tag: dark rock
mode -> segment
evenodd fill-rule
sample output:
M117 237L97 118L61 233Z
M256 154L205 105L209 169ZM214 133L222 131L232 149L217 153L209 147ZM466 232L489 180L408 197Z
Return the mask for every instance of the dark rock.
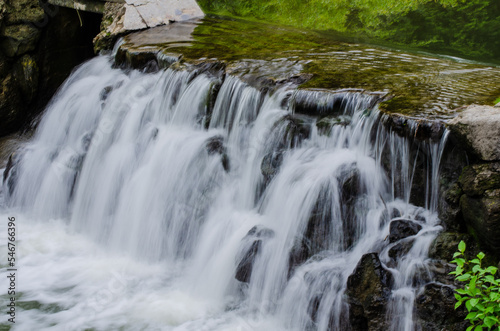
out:
M454 290L449 286L440 285L435 283L430 283L425 286L423 292L418 295L416 299L416 316L421 331L434 330L443 330L458 331L465 330L469 324L469 321L463 319L468 315L463 304L457 311L454 308L456 301L454 295Z
M352 119L348 116L340 115L342 116L334 117L325 117L316 122L316 128L317 126L319 134L324 134L328 135L331 131L333 127L338 125L340 126L344 126L344 127L350 124L351 120Z
M268 240L274 237L274 233L271 229L265 228L261 226L256 226L251 229L243 239L243 243L247 248L242 253L237 266L236 270L235 277L238 281L246 283L250 281L254 262L260 251L262 247L263 241Z
M459 181L464 192L471 197L483 196L486 190L492 190L500 188L500 163L487 163L485 164L478 164L465 167L459 179Z
M236 269L235 277L238 281L246 283L250 282L252 271L253 265L262 245L262 240L255 240L252 244L239 263Z
M10 155L5 169L3 175L3 180L4 186L6 186L9 194L12 194L15 188L15 184L17 179L17 166L20 160L20 154L15 152Z
M393 243L399 240L415 235L422 229L421 225L413 221L409 220L399 219L401 220L395 220L390 223L390 227L389 242Z
M388 255L394 260L398 260L409 252L413 246L414 240L408 240L404 241L401 241L395 245L389 250Z
M466 253L468 258L471 258L479 253L478 247L474 240L470 235L461 233L445 232L440 232L431 245L429 249L429 257L434 259L438 259L446 261L451 261L453 258L453 254L458 251L458 245L462 240L466 243L467 247Z
M36 28L31 25L25 24L19 24L6 27L2 34L4 38L1 44L1 49L6 55L10 57L19 56L24 54L35 50L37 43L40 38L41 32Z
M277 152L272 152L264 156L264 157L261 164L261 172L267 180L269 180L273 178L279 170L280 165L281 166L283 159L283 151L275 151Z
M226 147L224 145L224 138L221 136L216 136L207 140L206 147L207 151L209 155L218 154L221 156L221 162L223 167L225 171L229 171L230 170L230 166L229 159L227 155Z
M13 76L9 74L0 84L0 134L3 135L16 131L22 124L26 117L25 108L22 102L22 94Z
M14 71L16 79L19 83L20 89L24 98L24 102L28 103L32 102L36 95L38 90L39 74L39 69L35 59L31 56L26 54L17 61L15 67L15 71Z
M413 118L398 114L387 114L384 118L383 122L386 127L392 130L402 137L412 137L418 140L423 141L429 140L434 141L439 141L441 138L445 130L445 125L442 121L433 120L419 119L417 120Z
M463 215L465 221L470 230L473 231L473 235L478 239L480 243L497 254L500 254L500 189L495 190L489 190L485 191L484 197L478 198L463 195L460 201L460 205Z
M386 320L386 316L387 304L390 298L393 281L393 277L391 273L385 269L376 253L370 253L363 256L354 271L349 277L347 283L346 295L350 310L349 319L351 326L353 330L389 330L389 321Z

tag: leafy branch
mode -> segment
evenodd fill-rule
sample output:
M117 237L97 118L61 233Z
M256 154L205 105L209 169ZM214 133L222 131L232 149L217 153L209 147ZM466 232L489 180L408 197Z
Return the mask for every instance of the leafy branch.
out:
M465 319L470 321L472 325L467 328L467 331L475 330L474 331L486 329L491 330L500 330L500 279L495 277L498 267L490 266L483 269L482 262L485 256L483 252L478 253L476 258L469 260L465 258L466 243L462 240L458 246L458 252L454 253L452 263L456 263L456 269L449 274L455 275L456 280L465 283L463 289L456 289L455 297L457 301L455 305L455 310L464 303L468 313Z

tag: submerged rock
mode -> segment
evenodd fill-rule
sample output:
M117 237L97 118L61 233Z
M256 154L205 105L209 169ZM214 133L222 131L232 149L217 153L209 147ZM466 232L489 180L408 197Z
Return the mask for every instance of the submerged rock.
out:
M370 253L363 256L354 271L349 277L347 283L346 295L350 310L349 320L353 330L389 330L390 321L386 321L386 315L387 305L390 298L392 285L394 280L392 274L384 268L377 253Z

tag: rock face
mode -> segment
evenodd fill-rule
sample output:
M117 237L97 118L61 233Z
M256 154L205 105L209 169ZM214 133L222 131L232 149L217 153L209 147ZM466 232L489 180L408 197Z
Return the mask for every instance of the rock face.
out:
M346 293L350 311L349 321L353 330L388 330L389 326L386 320L386 314L387 304L391 294L391 289L393 282L393 277L391 273L383 267L377 253L371 253L363 256L352 274L348 278Z
M92 28L95 23L100 21L100 16L83 12L79 14L86 27L82 30L76 11L58 7L36 0L0 0L0 136L4 136L17 130L44 107L53 94L75 66L93 55L91 43L85 44L85 38L89 40L99 31ZM85 37L90 33L92 37Z
M125 4L108 3L105 5L103 21L99 35L94 39L94 43L96 52L105 49L111 49L114 43L118 37L132 31L144 29L161 25L165 25L175 21L184 21L205 16L203 12L195 0L126 0Z
M500 110L496 107L473 105L465 110L455 118L447 123L452 133L465 143L471 153L475 154L478 158L484 161L491 161L500 160Z
M464 168L459 180L461 186L464 193L460 199L460 205L464 219L468 227L484 246L498 253L500 252L500 162L486 163L472 165Z

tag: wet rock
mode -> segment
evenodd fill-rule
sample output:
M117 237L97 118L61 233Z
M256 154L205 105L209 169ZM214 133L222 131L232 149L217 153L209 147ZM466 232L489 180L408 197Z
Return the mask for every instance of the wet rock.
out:
M262 247L263 241L268 240L274 237L274 232L270 229L260 226L254 226L247 234L243 239L243 243L248 249L243 250L242 254L236 269L235 278L239 281L244 283L248 283L250 281L254 262L260 251Z
M398 243L391 248L388 253L389 257L396 261L405 255L411 250L412 246L413 246L414 240L409 240L405 241L402 241Z
M224 169L224 170L228 171L230 170L230 166L229 157L228 157L226 148L224 145L224 138L221 136L216 136L207 140L206 147L207 151L209 155L218 154L221 156L221 162Z
M500 254L500 189L494 190L486 190L482 197L470 197L466 195L463 195L460 200L460 205L465 222L469 228L477 238L481 244L498 254Z
M3 180L4 186L6 186L9 194L12 194L15 188L15 184L17 179L17 166L20 160L20 154L16 152L15 152L10 155L5 169L3 175Z
M351 120L352 119L348 116L340 115L342 116L334 117L325 117L316 122L316 126L320 134L324 134L328 135L331 131L333 127L338 126L344 126L344 127L350 124Z
M453 287L441 285L434 283L430 283L425 286L423 291L416 297L416 315L419 327L420 326L419 330L425 331L430 330L447 330L454 331L465 330L469 324L469 321L465 320L467 313L463 305L455 311L454 307L456 302Z
M487 106L471 105L456 117L448 122L448 126L454 136L464 144L470 153L476 156L483 161L491 161L500 160L500 109L495 107Z
M383 123L386 127L395 132L399 135L405 137L412 137L418 140L423 141L429 140L434 141L439 141L441 138L445 130L445 126L443 122L435 120L425 119L416 119L401 115L402 114L387 114L384 117Z
M500 163L495 163L477 164L465 167L459 179L459 181L464 192L470 197L483 196L486 190L492 190L500 188Z
M261 248L262 244L262 240L255 240L252 244L239 263L237 267L235 277L238 281L246 283L250 282L254 262Z
M415 235L422 229L421 225L413 221L409 220L399 219L401 220L395 220L390 223L389 243L393 243L399 240Z
M389 330L389 323L386 319L387 304L390 298L393 281L393 277L391 273L385 269L376 253L371 253L363 256L354 271L349 277L347 283L346 295L350 310L349 320L353 330Z
M283 160L283 157L284 151L277 151L266 154L264 157L261 164L261 173L263 174L267 181L271 180L277 173L278 172Z

